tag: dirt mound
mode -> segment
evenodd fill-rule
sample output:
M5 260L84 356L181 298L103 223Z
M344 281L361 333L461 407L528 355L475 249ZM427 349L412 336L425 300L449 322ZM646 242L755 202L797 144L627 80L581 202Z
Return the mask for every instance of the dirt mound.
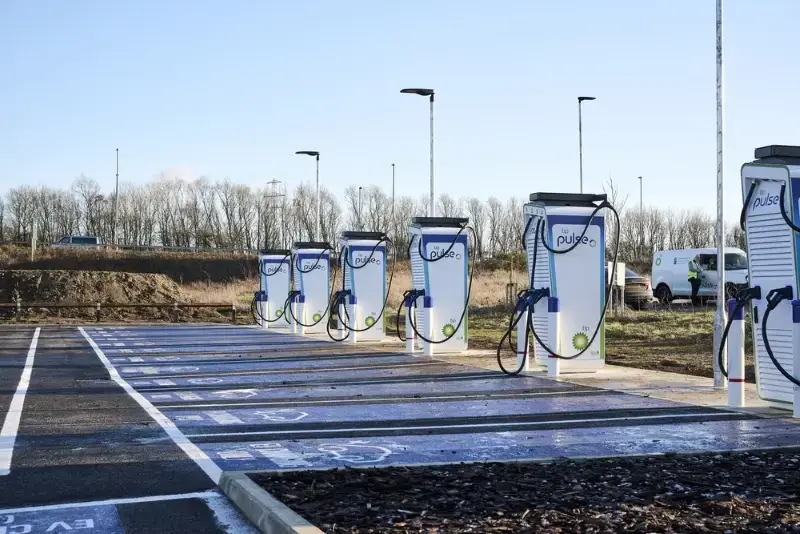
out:
M43 304L41 308L24 310L25 318L57 317L95 318L95 309L48 308L47 304L144 304L184 302L191 302L192 298L174 281L166 275L99 271L30 270L0 270L0 302L9 303L21 302ZM174 314L170 308L130 308L124 309L104 308L100 315L104 319L151 319L160 320L172 318ZM182 318L212 318L219 315L213 310L181 310Z

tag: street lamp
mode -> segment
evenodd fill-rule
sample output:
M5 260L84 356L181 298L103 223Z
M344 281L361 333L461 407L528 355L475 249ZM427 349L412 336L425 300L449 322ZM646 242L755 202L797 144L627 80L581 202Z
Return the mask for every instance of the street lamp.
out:
M392 217L392 222L394 222L395 208L395 163L391 163L392 171L392 205L391 209Z
M579 96L578 99L579 123L579 154L580 176L580 193L583 193L583 180L582 157L582 117L581 110L583 101L588 101L595 100L595 97L585 96Z
M429 216L433 217L435 212L435 206L434 202L435 198L434 193L434 110L434 89L407 88L399 91L404 94L414 94L429 97L430 107L430 195Z
M112 244L117 245L116 238L117 212L119 189L119 150L117 147L116 152L116 178L115 193L113 207L113 216L111 234L112 232Z
M297 151L296 155L308 155L316 158L316 201L315 236L320 239L320 213L321 215L320 206L320 190L319 167L320 153L317 151ZM311 235L310 240L313 240L315 237Z
M642 176L639 176L638 178L639 182L640 196L640 211L643 211L643 204L642 185Z

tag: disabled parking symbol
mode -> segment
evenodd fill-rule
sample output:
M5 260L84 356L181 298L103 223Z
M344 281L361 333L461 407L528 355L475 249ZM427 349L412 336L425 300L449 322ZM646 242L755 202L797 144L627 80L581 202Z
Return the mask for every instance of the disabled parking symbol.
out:
M331 454L337 460L350 463L362 464L371 463L377 463L383 461L393 453L389 448L378 445L372 445L367 441L356 440L345 443L337 444L324 444L318 447L319 451Z
M209 377L207 378L200 378L188 379L189 383L197 385L206 384L217 384L222 382L223 378Z
M254 389L242 389L238 390L227 390L215 391L210 394L223 399L245 399L257 395L257 391Z
M272 410L258 410L253 413L267 421L276 422L294 422L302 420L309 415L307 412L303 412L295 409L276 409Z

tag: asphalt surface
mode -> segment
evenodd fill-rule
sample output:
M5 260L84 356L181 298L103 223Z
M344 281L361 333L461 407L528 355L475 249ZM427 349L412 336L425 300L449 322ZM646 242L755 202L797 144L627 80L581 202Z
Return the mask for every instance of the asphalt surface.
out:
M77 529L76 524L90 532L89 522L97 532L151 533L188 532L199 533L242 532L229 529L215 518L215 514L226 517L234 524L241 519L217 492L215 483L173 442L165 439L165 432L124 390L110 379L109 374L88 343L75 327L43 327L40 332L28 389L25 398L9 474L0 478L0 525L32 525L32 532L45 531L61 518L70 517L62 522ZM3 328L0 332L3 342L0 348L0 417L5 417L21 376L34 328ZM197 493L201 496L175 500L103 505L102 500L137 499ZM72 505L89 501L102 503L88 507L61 507L57 511L40 508L47 505ZM4 516L4 510L32 508L28 511L20 510Z

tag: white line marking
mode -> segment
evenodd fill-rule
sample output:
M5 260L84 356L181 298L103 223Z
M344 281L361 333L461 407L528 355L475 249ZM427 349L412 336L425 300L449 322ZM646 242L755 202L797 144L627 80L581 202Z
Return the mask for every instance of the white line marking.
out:
M4 423L0 432L0 476L9 475L14 447L20 422L25 398L30 382L36 349L41 328L36 328L27 355L19 383L10 404Z
M152 496L128 498L121 498L105 500L37 506L0 510L0 515L29 512L100 506L109 505L131 504L164 501L201 498L201 499L214 498L222 497L216 490L206 490L208 491L182 494Z
M186 436L190 438L262 435L276 435L295 434L299 432L322 434L338 434L350 432L365 431L428 430L441 430L461 428L507 427L522 426L540 426L554 424L568 424L613 421L642 420L704 416L710 417L727 416L732 414L724 412L719 414L701 413L643 416L604 418L596 418L569 420L526 422L489 423L422 426L372 427L333 429L320 429L308 430L298 429L294 430L241 432L223 433L191 434Z
M390 370L398 368L419 367L441 365L443 362L436 361L380 366L313 368L300 368L270 369L251 371L236 371L223 373L226 377L233 376L242 376L288 374L303 374L344 371L373 370ZM127 378L139 379L151 376L159 373L155 367L130 366L126 366L123 371L129 373ZM170 374L158 375L162 378L189 378L208 377L210 373L220 373L220 371L213 371L209 370L204 372L191 372L184 374ZM226 363L210 364L208 365L226 365ZM197 365L207 365L204 363L197 362ZM159 367L159 369L168 369L168 367Z
M396 396L380 398L353 398L309 400L271 401L265 400L260 402L214 403L191 405L184 404L172 405L161 405L159 409L207 408L226 407L245 408L263 406L272 406L318 404L323 407L327 405L344 403L355 404L385 404L389 401L416 403L427 400L446 400L461 401L465 399L478 401L489 400L502 400L494 397L520 397L561 396L584 394L593 390L579 390L577 391L555 392L523 393L503 394L499 392L495 394L478 396L468 394L448 396L423 396L415 397L403 396ZM159 393L151 394L151 398L156 398Z
M214 483L218 484L222 473L221 469L201 450L186 437L175 425L170 419L165 416L144 397L130 386L119 374L102 351L90 336L80 326L78 329L90 345L109 373L111 379L123 388L162 428L171 439L209 476Z

